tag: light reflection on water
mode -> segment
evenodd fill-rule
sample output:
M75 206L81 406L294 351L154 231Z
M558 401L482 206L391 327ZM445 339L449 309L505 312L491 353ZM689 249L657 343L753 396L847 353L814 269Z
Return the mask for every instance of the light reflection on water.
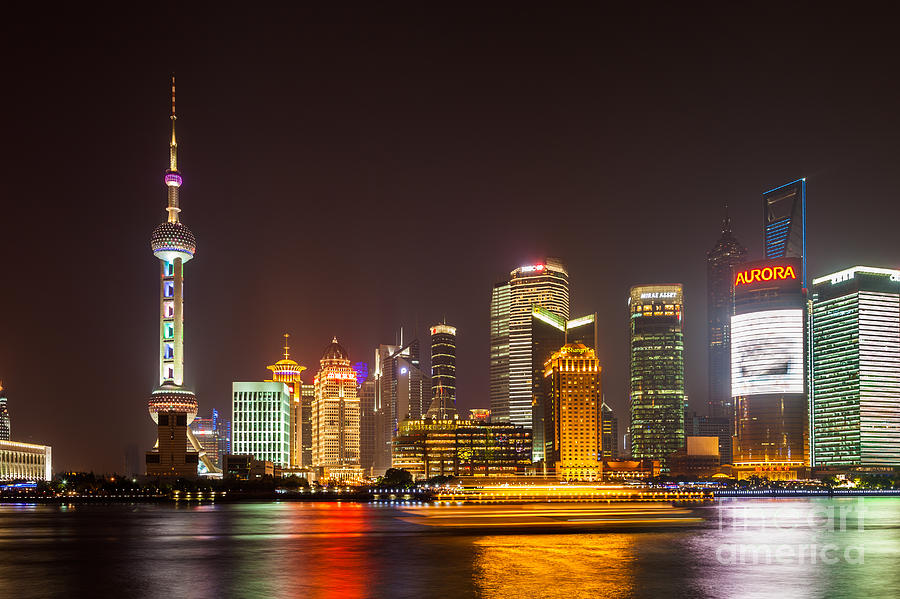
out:
M0 504L0 597L94 596L149 597L473 597L718 597L775 598L900 596L900 498L865 498L860 520L858 499L833 499L727 500L701 510L706 521L677 531L649 526L611 532L595 531L573 534L535 534L527 531L455 530L420 524L431 515L448 513L447 508L335 503L254 503L172 507L167 505L76 505L68 507ZM828 555L840 557L834 564L795 555L800 548L836 546ZM847 548L862 547L864 563L851 563L842 554ZM758 560L733 558L741 546L763 557ZM795 553L792 559L765 559L781 547ZM478 512L509 511L511 506L479 507ZM835 526L828 525L828 513L836 514Z

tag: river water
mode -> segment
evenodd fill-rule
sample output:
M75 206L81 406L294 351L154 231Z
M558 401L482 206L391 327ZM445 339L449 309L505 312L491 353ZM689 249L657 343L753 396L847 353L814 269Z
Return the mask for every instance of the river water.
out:
M722 500L695 511L702 520L685 519L677 528L657 521L583 532L438 525L446 507L411 504L382 504L277 502L176 506L166 504L58 505L0 504L0 597L247 597L506 597L749 597L794 599L810 597L900 597L900 498ZM477 507L481 523L523 509L515 506ZM466 514L446 519L446 523L466 522Z

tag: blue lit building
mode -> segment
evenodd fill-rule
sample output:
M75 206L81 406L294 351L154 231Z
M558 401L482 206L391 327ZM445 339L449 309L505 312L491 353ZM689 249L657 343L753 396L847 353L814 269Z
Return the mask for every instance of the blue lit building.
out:
M356 374L357 386L361 386L368 378L368 374L369 370L367 363L363 361L353 363L353 369Z
M802 287L806 288L807 275L806 260L806 237L805 232L806 210L806 179L802 178L770 190L763 193L764 223L764 246L766 259L797 258L802 259L802 272L801 279Z

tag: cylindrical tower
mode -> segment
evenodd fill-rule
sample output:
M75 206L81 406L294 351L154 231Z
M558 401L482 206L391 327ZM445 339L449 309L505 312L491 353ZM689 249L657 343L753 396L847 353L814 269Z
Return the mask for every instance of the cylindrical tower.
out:
M456 328L442 322L431 327L431 347L432 401L441 393L455 405L456 395Z
M147 474L159 476L195 477L199 474L221 472L214 464L188 427L197 415L198 405L193 392L184 386L184 265L193 258L196 248L196 241L193 234L180 220L179 190L183 180L177 165L177 144L175 134L175 81L172 77L172 96L170 162L164 178L168 196L167 207L167 220L154 229L150 243L154 256L160 260L160 302L159 385L152 393L148 403L149 413L159 429L156 447L146 455Z
M149 410L154 422L158 422L157 413L161 411L186 411L188 425L197 414L197 402L192 392L184 387L184 318L183 309L184 287L184 265L193 258L196 250L196 241L192 232L180 220L179 190L183 180L177 166L177 145L175 133L175 82L172 78L172 111L170 117L172 125L172 133L170 145L170 164L163 179L168 191L167 220L156 227L151 235L151 249L160 262L160 327L159 388L151 395Z

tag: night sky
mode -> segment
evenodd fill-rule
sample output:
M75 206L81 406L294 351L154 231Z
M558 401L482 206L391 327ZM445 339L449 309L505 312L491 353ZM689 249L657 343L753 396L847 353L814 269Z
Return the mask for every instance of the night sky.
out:
M809 7L753 14L704 4L629 13L474 9L397 8L273 10L246 3L239 8L128 8L6 14L3 27L5 131L0 304L0 377L8 391L14 439L53 445L54 470L122 471L126 445L150 449L156 434L145 405L157 378L159 265L149 249L149 234L165 217L170 72L177 75L182 217L198 238L198 256L186 266L186 381L197 393L202 416L214 407L229 414L231 381L266 379L266 366L279 358L282 332L292 333L292 355L314 372L323 349L335 334L354 360L372 361L374 346L417 331L427 348L427 326L444 318L458 327L458 401L460 408L487 407L490 287L515 267L555 254L570 267L573 316L599 310L606 399L626 422L627 289L636 283L685 283L688 390L693 408L706 413L705 253L716 241L727 202L738 238L757 259L762 245L761 192L805 175L808 179L809 277L858 264L898 268L900 54L894 20L870 6L853 15Z

